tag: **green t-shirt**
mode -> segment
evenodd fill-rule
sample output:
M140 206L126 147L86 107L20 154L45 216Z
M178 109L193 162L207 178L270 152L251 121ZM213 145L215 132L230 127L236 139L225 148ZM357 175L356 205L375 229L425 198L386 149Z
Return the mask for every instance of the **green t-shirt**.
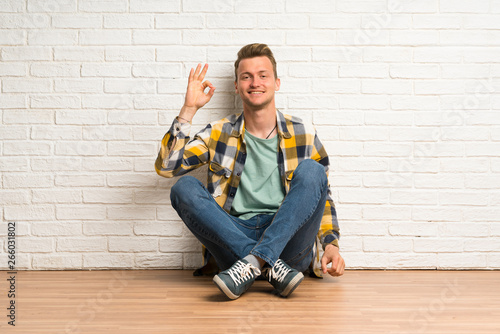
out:
M245 163L239 186L232 204L231 214L242 219L249 219L258 214L274 214L278 209L285 196L281 181L277 159L278 147L278 137L277 135L270 139L263 139L256 137L245 131L246 152L247 154Z

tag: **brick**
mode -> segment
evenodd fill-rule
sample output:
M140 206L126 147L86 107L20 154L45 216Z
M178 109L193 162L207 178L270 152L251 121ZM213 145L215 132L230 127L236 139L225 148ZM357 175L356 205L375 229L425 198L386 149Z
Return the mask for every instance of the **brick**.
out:
M182 10L185 12L210 12L214 13L233 12L233 5L233 1L229 0L223 0L212 2L199 2L186 0L182 0ZM235 3L234 8L238 8Z
M56 175L55 182L56 186L69 187L101 187L105 185L105 180L103 175L96 175L79 174L75 175Z
M156 145L152 143L142 143L112 142L108 142L108 155L116 155L124 157L127 156L137 157L138 156L150 156L155 155L156 151Z
M489 10L489 0L480 0L471 2L467 1L458 3L452 0L440 0L439 9L441 13L487 13Z
M106 28L126 29L127 28L135 29L148 28L153 28L154 19L149 15L145 15L127 14L125 15L105 15L104 20L103 27Z
M53 157L51 156L46 158L31 158L32 171L36 171L57 172L62 171L80 171L82 162L81 163L81 158L69 157Z
M400 254L392 254L389 258L388 264L388 268L401 269L436 269L437 254L421 254L405 253Z
M105 124L106 116L104 113L97 111L77 111L79 112L73 111L56 111L56 124L67 125L96 125ZM90 139L89 137L85 139Z
M85 29L96 29L102 27L102 19L100 15L70 15L72 16L64 15L51 15L52 25L55 28L62 28Z
M439 106L439 101L438 97L430 96L392 96L391 99L391 105L393 110L437 110Z
M438 255L438 269L481 269L486 267L487 261L486 262L487 256L486 254L473 254L475 253L463 254L464 253L454 254L443 253Z
M414 252L433 253L459 253L463 252L464 248L464 240L461 238L452 238L448 239L440 238L414 238Z
M107 218L111 219L128 220L154 220L156 215L154 208L142 205L140 206L133 206L129 205L127 206L107 206Z
M163 109L167 106L183 106L184 97L181 95L138 95L134 100L134 107L141 110L146 109ZM211 102L210 106L213 107L216 96L210 101Z
M132 97L127 94L87 94L83 96L82 105L84 108L101 109L132 109Z
M37 93L50 92L52 88L51 80L45 79L28 79L4 79L3 82L2 91L8 93L26 93L33 92Z
M479 207L475 208L464 208L463 210L464 220L470 222L500 222L500 214L499 216L500 210L497 208L482 208Z
M411 207L391 206L366 206L362 209L363 213L363 218L367 220L393 220L397 221L404 220L411 220Z
M488 140L489 136L488 132L484 131L484 129L480 127L466 127L468 128L460 127L441 129L441 140L448 141L484 141Z
M387 5L385 1L377 0L373 1L359 0L339 0L336 4L336 8L338 12L352 12L356 13L358 12L371 13L375 13L386 12L387 8ZM324 2L329 3L329 0Z
M134 232L136 235L153 236L160 236L177 237L182 236L183 229L184 223L169 222L165 223L159 222L138 222L140 223L135 223L134 228Z
M404 191L406 190L393 190L390 194L390 203L393 204L419 205L438 205L438 195L434 192L418 190Z
M470 222L464 223L458 223L443 223L439 225L439 235L445 235L448 237L459 237L464 238L479 237L484 237L489 236L489 223L474 223L472 226Z
M465 252L496 252L500 251L500 242L499 238L488 238L488 240L477 239L473 239L465 240L465 243L464 248Z
M0 12L9 12L13 13L18 12L23 12L25 9L25 3L20 1L5 0L1 0L0 3Z
M82 255L78 254L49 254L45 255L39 254L33 254L33 269L39 269L48 270L53 269L57 270L72 269L82 269Z
M417 157L462 157L465 152L464 145L461 143L414 143L414 156Z
M349 64L343 65L342 63L339 67L339 77L342 78L346 77L349 78L386 78L388 75L388 65L377 65L365 64L353 65Z
M465 185L466 189L496 189L500 188L500 179L497 175L493 174L470 174L465 176Z
M390 31L390 45L409 46L423 46L436 45L440 44L440 34L436 31L421 31L411 30L405 31ZM446 44L445 42L441 44Z
M29 31L27 40L29 45L40 45L44 46L63 45L76 45L78 41L78 35L76 31L66 30L59 30L54 29L48 30L44 30L36 29L38 30Z
M372 253L358 252L347 252L342 254L343 257L346 263L348 263L350 269L374 269L387 268L389 262L387 254Z
M339 190L338 203L363 204L387 204L389 201L389 190L367 189L343 189Z
M387 129L382 129L378 127L369 126L361 127L356 127L344 126L339 129L339 137L341 141L384 141L389 139L389 133ZM325 127L325 132L331 131L331 127ZM323 139L323 135L319 134L320 139Z
M107 30L89 31L81 30L79 33L79 43L82 45L107 45L127 45L131 44L131 33L124 30L117 30Z
M79 220L77 221L86 220L101 220L105 219L106 213L106 208L102 206L96 205L57 205L56 216L58 220Z
M463 17L463 27L466 29L500 29L500 24L498 20L498 15L467 15Z
M56 155L75 156L100 156L105 155L106 151L106 143L102 142L80 141L62 142L60 141L55 144L55 151Z
M98 172L103 171L110 171L114 172L123 171L131 171L133 167L132 159L120 158L105 158L101 157L95 158L89 157L83 159L83 162L82 166L83 170L94 171Z
M156 61L171 61L178 62L181 58L183 62L184 61L201 62L205 61L206 57L206 49L198 46L172 46L170 47L158 47L157 50ZM154 61L154 51L152 60Z
M176 222L181 221L177 213L171 206L172 205L162 205L157 208L157 219L160 220L165 220L169 222Z
M134 128L133 131L133 139L137 141L155 141L163 137L165 130L156 126L154 127L142 127Z
M132 34L132 43L136 45L172 45L181 44L181 31L169 30L168 31L162 30L134 30Z
M138 267L142 268L146 268L169 269L186 269L190 267L183 266L183 254L179 253L171 253L173 254L153 255L155 254L147 255L140 255L136 256L135 262Z
M26 172L28 169L28 161L29 160L24 157L2 157L4 156L0 157L0 171L3 172Z
M413 15L413 28L418 29L430 29L434 30L439 29L461 29L461 19L459 16L442 14L441 13L438 15ZM466 20L467 16L463 19Z
M399 127L395 128L390 128L390 141L409 141L413 142L424 141L436 141L439 137L440 133L439 129L434 128L430 127L426 128L422 127L417 128L409 127Z
M17 248L19 253L49 253L54 251L55 243L53 238L45 238L23 237L18 239L18 243Z
M41 142L23 141L8 141L4 143L4 150L3 155L23 155L35 156L40 155L42 156L51 154L52 149L50 143Z
M441 165L441 171L448 172L486 172L488 169L488 161L485 157L484 159L480 158L444 158L440 159Z
M363 60L366 62L410 62L411 56L411 49L409 48L396 47L376 48L368 47L363 50Z
M439 158L410 158L412 159L404 158L400 158L398 159L391 159L390 166L389 170L393 173L404 173L408 172L421 173L435 173L439 172Z
M30 104L31 108L52 109L73 109L80 108L81 104L80 97L76 95L32 95L30 99Z
M59 61L68 61L87 62L104 61L104 48L96 47L91 47L75 46L73 47L54 47L54 60Z
M30 204L30 198L29 194L27 190L10 190L2 189L2 192L0 192L0 203L3 207L3 205L26 204Z
M107 251L108 239L103 237L102 238L96 237L95 238L89 237L81 237L77 238L73 237L61 237L57 239L57 252L92 252Z
M341 46L384 46L389 44L390 40L390 34L388 30L362 30L342 30L337 33L337 44Z
M109 237L109 252L153 252L158 250L158 239L154 238L148 238L133 236L135 237Z
M121 77L123 78L131 76L131 70L132 66L129 64L96 64L88 63L86 64L82 64L81 69L81 77Z
M462 61L462 49L452 47L441 46L437 47L419 47L414 49L413 54L413 61L416 63L458 63ZM469 51L465 52L466 55Z
M99 93L103 92L103 81L100 79L84 79L81 78L77 79L54 79L54 91L61 93Z
M126 127L121 127L108 125L103 127L99 126L94 127L92 126L85 126L83 129L83 140L102 140L106 141L111 140L128 140L132 139L131 129ZM118 120L113 120L113 123L119 124ZM145 117L147 115L149 119L149 114L144 113ZM114 118L120 119L115 114ZM129 124L135 124L131 120ZM119 115L124 114L119 112L118 112ZM126 117L127 112L126 114L122 117ZM128 124L123 122L122 124Z
M47 47L33 46L17 46L15 47L3 47L1 50L1 59L4 61L47 61L52 60L52 52L51 48Z
M419 207L419 210L414 210L412 216L413 220L420 221L427 221L431 222L442 221L461 221L462 216L460 211L453 208L445 208L437 207L439 208L429 207Z
M414 81L414 91L416 95L434 95L451 94L464 93L465 89L464 82L457 81L451 80L443 80L431 81L425 80L427 81Z
M113 12L122 13L127 12L128 6L128 0L109 0L105 1L93 0L79 0L78 7L79 11L84 12L94 12L98 13L103 12Z
M117 46L110 46L106 48L106 61L117 61L124 62L131 61L144 62L148 62L155 61L155 49L150 47L145 47Z
M91 189L87 190L83 190L83 202L86 203L114 204L124 204L133 202L133 194L130 190L108 189L104 189L94 190Z
M351 47L341 46L334 48L322 47L318 47L313 49L312 57L313 61L320 61L343 62L347 62L352 63L361 62L362 56L362 49L355 47Z
M10 29L12 28L19 29L24 29L45 28L50 26L50 16L43 14L2 14L2 20L0 20L0 28L6 28Z
M62 236L76 236L81 235L82 231L82 227L81 223L54 222L32 222L31 225L31 231L32 235L37 236L51 236L55 237Z
M389 228L389 234L395 236L413 236L419 238L414 239L414 244L416 240L420 240L419 237L430 237L438 235L438 226L434 223L409 222L401 222L397 223L390 223Z
M4 206L4 219L13 221L24 220L34 221L49 220L54 220L55 211L53 205L24 205L20 206Z
M413 246L412 240L408 238L384 237L367 236L363 238L363 250L366 252L387 252L391 253L396 252L408 252L412 250Z
M49 13L60 12L65 12L67 13L76 11L77 0L67 0L63 1L51 0L41 2L34 0L27 0L27 6L28 12L45 12Z
M44 77L48 78L59 77L79 77L80 73L80 66L76 64L62 64L60 63L54 64L46 62L37 63L31 64L30 71L31 75L37 77Z
M500 148L500 143L493 143L487 142L489 143L466 143L466 156L475 157L482 157L480 156L486 157L494 155L493 152L499 152Z
M318 109L325 109L332 108L332 106L337 106L337 99L332 96L300 96L296 97L288 97L288 105L290 108L305 109L305 108L309 109L313 108Z
M58 189L34 189L32 192L32 202L35 203L49 204L52 203L81 203L82 199L82 195L80 190Z
M312 76L316 78L328 78L330 79L338 77L338 70L337 66L334 66L323 63L296 63L288 65L288 75L292 77L303 78L308 78Z
M167 238L163 239L160 239L160 252L193 252L201 250L201 245L197 239L191 238Z
M132 69L132 73L134 77L155 78L182 78L182 68L180 64L156 64L152 63L150 64L138 64L134 65Z
M391 65L389 70L391 78L408 79L430 79L437 78L439 74L439 69L438 65L408 65Z
M257 16L250 16L246 14L236 14L232 13L230 14L208 14L206 17L206 27L210 29L251 29L257 27Z
M367 125L390 125L395 126L412 125L413 121L413 115L405 111L395 112L386 112L370 111L365 114L365 119L364 123Z
M28 137L29 127L25 126L11 126L5 127L6 126L2 127L2 131L0 133L0 140L24 140L28 139Z
M0 75L3 77L21 77L26 76L26 66L23 62L19 63L10 62L8 63L0 63Z
M25 44L26 34L24 31L12 31L1 29L0 30L0 45L23 45Z
M37 140L56 140L65 139L70 140L81 139L81 128L77 127L71 127L59 126L59 127L39 125L38 126L34 125L31 130L31 134L30 138Z
M194 15L188 14L189 15L184 14L161 14L155 16L155 28L160 29L170 29L174 28L176 29L185 28L183 29L190 28L188 29L205 28L204 16L200 15L192 14Z
M368 142L364 144L364 156L370 157L406 157L410 156L413 147L409 144L385 143L370 143Z
M335 156L361 156L363 149L363 144L360 142L351 142L347 143L324 141L323 142L325 149L329 152L335 152Z
M336 43L336 31L324 30L315 29L317 30L295 31L287 32L286 37L287 45L298 45L302 46L309 45L328 46Z
M134 267L134 258L133 254L115 254L102 253L98 254L87 254L83 255L83 267L90 269L94 268L99 269L129 269Z
M441 189L445 189L449 188L454 189L463 188L465 183L463 175L459 174L455 174L439 173L441 174L429 175L418 175L418 174L414 176L415 188Z
M130 12L141 12L152 13L159 12L157 13L173 12L175 13L180 12L181 6L181 0L149 0L145 1L139 0L130 0Z
M83 233L86 235L94 236L98 235L107 236L133 235L133 222L111 222L105 221L103 222L83 222Z
M112 93L145 94L154 94L156 91L156 81L149 79L105 79L104 86L104 93Z
M459 31L445 30L440 32L441 44L445 46L447 45L462 46L471 46L498 45L498 42L495 42L495 37L498 37L496 33L492 32L476 31Z
M382 79L375 80L363 80L361 87L361 92L365 94L391 94L389 95L398 94L410 95L413 91L413 87L411 82L403 80L398 80L390 79L392 80Z
M256 17L256 27L266 27L270 29L307 29L309 25L308 17L304 15L286 14L275 15L273 14L261 14ZM323 17L318 17L311 20L311 28L330 28L334 25L330 22L336 22L340 26L341 19L337 18L330 21L323 19ZM276 56L276 47L273 46L273 52ZM343 23L347 24L348 20L344 20ZM316 21L320 21L318 24L314 25Z
M145 183L149 186L155 186L159 179L157 175L149 173L140 174L140 173L118 173L114 175L111 174L107 176L107 182L109 187L144 187Z

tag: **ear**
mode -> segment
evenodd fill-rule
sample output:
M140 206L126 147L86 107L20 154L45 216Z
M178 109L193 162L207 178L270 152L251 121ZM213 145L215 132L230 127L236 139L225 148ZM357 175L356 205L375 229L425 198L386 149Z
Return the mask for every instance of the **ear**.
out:
M279 91L280 87L280 85L281 83L279 78L275 79L275 91Z
M234 81L235 91L236 94L238 94L238 86L237 81Z

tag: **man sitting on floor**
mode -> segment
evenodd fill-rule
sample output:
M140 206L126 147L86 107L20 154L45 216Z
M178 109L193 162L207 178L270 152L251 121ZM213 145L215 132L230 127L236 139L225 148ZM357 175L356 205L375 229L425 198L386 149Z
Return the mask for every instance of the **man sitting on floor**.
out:
M275 93L280 87L274 55L266 44L250 44L240 49L235 65L235 89L243 103L243 112L209 124L190 140L190 127L193 116L214 96L215 88L208 80L204 81L208 68L207 64L202 68L200 64L190 72L184 106L163 139L155 167L158 174L165 177L181 175L208 163L208 179L206 187L194 177L184 176L171 188L171 203L187 227L205 247L205 263L212 255L220 271L214 278L214 282L226 296L234 300L247 290L261 273L276 289L281 296L286 297L294 291L304 278L303 272L316 263L315 272L319 277L322 271L336 277L343 274L345 265L338 248L339 229L334 205L330 195L328 180L329 158L313 127L298 118L282 114L275 106ZM324 252L320 262L316 241L320 242Z

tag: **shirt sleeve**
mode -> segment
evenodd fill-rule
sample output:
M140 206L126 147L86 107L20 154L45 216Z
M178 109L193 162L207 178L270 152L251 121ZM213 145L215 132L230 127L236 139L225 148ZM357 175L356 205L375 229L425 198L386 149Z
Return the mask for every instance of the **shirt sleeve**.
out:
M211 128L211 124L207 125L204 129L196 134L191 141L189 135L191 127L191 123L182 123L176 118L173 122L169 130L162 139L160 149L155 164L155 170L161 176L168 178L185 174L188 172L201 166L209 161L209 153L208 142L210 138Z
M318 234L319 239L324 250L327 245L331 244L339 248L340 231L335 207L332 196L330 185L328 185L328 192L324 211ZM313 154L312 158L324 166L327 177L328 179L329 169L329 157L324 147L315 133Z

